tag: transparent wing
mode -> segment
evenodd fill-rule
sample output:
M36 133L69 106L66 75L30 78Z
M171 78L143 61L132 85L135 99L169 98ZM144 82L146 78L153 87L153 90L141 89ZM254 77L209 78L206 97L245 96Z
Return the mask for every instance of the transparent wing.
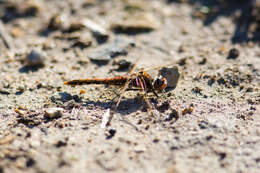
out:
M114 108L114 110L116 110L125 92L128 87L128 86L130 82L130 76L135 70L139 61L140 61L141 57L139 57L136 62L136 63L129 72L128 75L128 79L123 88L119 98Z
M161 65L160 65L153 67L144 69L142 70L147 72L153 70L158 70L162 68L163 67L168 67L176 65L176 62L167 64Z

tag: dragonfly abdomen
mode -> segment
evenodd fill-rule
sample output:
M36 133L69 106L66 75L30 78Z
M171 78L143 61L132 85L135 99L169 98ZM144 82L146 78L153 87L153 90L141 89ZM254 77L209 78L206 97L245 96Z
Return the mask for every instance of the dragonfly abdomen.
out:
M66 85L80 85L97 84L101 84L118 85L122 85L126 83L127 79L127 77L125 76L117 76L119 77L108 78L98 79L100 78L86 79L82 79L67 81L63 83Z

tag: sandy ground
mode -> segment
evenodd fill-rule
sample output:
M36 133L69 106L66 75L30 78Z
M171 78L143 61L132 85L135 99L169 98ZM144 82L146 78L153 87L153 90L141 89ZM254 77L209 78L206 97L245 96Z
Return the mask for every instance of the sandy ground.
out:
M61 172L164 172L172 173L229 172L242 173L246 172L255 173L260 172L260 59L259 34L259 4L250 7L250 3L227 1L227 3L216 4L204 3L216 1L158 1L102 0L32 1L0 1L1 30L0 51L0 173L23 172L36 172L40 173ZM97 77L110 77L127 74L127 69L118 69L116 63L123 59L134 64L140 56L137 69L169 64L178 65L181 74L177 87L159 94L158 98L149 93L149 99L157 116L152 116L147 112L146 105L135 90L127 92L121 102L109 126L104 129L100 127L103 115L115 102L116 93L120 93L120 88L108 87L101 85L67 86L62 83L67 80ZM54 118L47 118L46 109L61 107L61 112ZM29 55L32 50L37 53ZM92 22L85 23L86 19ZM127 120L122 122L122 117Z

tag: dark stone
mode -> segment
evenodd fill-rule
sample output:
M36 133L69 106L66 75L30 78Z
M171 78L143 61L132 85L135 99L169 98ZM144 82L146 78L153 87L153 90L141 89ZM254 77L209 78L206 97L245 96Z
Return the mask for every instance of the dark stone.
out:
M107 137L106 135L106 139L112 139L110 138L114 137L115 133L116 135L116 130L114 129L110 129L108 132Z
M173 110L164 121L171 121L173 119L178 120L179 116L177 111L174 109Z
M239 55L239 50L235 48L234 48L230 50L228 55L227 59L236 59Z
M63 147L67 145L67 143L62 141L59 141L54 145L58 148Z
M36 164L34 163L36 163L34 159L30 158L26 161L26 167L32 167L32 166Z

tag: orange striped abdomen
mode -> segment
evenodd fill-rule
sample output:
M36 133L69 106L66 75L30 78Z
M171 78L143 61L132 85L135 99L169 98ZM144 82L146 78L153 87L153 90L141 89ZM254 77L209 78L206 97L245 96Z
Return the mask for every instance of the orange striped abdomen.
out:
M66 85L81 85L96 84L100 84L117 85L121 85L125 84L128 78L125 76L117 76L119 77L108 78L98 79L100 78L86 79L82 79L67 81L63 83Z

